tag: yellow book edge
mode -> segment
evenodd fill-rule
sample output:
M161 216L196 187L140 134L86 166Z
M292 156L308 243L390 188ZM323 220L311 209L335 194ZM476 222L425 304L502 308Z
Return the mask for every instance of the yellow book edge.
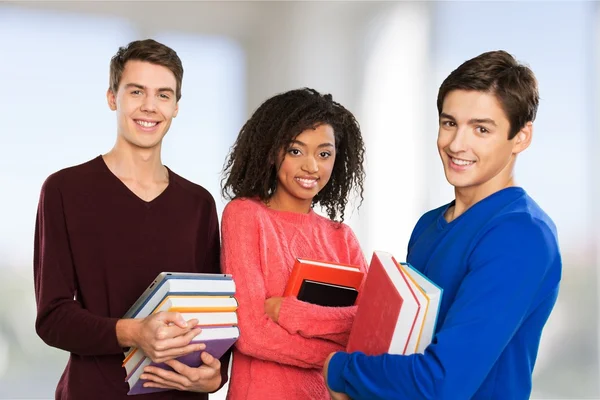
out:
M195 313L229 312L237 310L237 306L231 306L227 307L174 307L165 311L168 312ZM224 296L207 296L185 295L177 295L173 296L166 296L160 304L158 304L150 315L158 313L161 307L171 298L230 298L234 296L222 295ZM135 353L138 350L135 348L128 353L123 362L122 365L123 367ZM219 326L222 324L211 325L214 326ZM204 325L207 326L212 326L210 325Z
M420 342L425 324L425 321L427 317L430 300L429 296L427 294L421 287L412 277L403 265L394 260L394 261L399 269L406 277L412 281L419 291L423 294L426 299L425 313L423 318L423 322L420 327L419 333L417 338L417 342L415 346L414 352L416 352L419 347Z

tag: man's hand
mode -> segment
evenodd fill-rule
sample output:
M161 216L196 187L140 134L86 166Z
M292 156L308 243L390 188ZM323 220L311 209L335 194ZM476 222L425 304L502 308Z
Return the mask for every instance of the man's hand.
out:
M202 352L201 357L204 364L197 368L192 368L175 360L170 360L165 363L174 369L174 371L168 371L161 368L148 366L144 368L144 372L139 378L149 381L144 383L143 387L148 387L172 389L185 391L204 392L213 392L217 390L221 384L221 375L220 371L221 365L220 361L206 352Z
M335 352L330 354L329 355L324 362L324 366L322 371L324 379L332 400L350 400L349 396L343 393L335 392L330 388L328 383L327 380L327 376L329 363Z
M278 322L279 313L283 299L283 297L272 297L265 300L264 307L265 312L274 322Z
M150 315L141 321L134 337L135 346L141 350L154 362L164 362L195 351L204 350L205 344L190 344L193 338L200 333L201 329L196 326L199 320L193 319L186 322L180 313L172 312L162 312Z

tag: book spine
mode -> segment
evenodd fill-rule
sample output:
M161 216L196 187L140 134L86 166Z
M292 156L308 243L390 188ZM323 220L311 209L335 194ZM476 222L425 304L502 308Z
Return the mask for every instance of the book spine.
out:
M300 281L299 276L301 273L301 268L300 262L296 259L293 269L283 294L284 297L295 296L299 290L301 282L297 283Z

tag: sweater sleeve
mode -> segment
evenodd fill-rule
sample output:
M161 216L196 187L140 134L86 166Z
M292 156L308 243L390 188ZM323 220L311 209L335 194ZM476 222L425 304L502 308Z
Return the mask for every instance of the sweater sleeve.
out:
M357 306L347 307L324 307L300 301L293 297L285 297L280 308L278 323L292 334L297 333L305 337L315 337L333 341L345 347L348 341L350 331L356 314ZM355 235L349 227L344 226L346 233L343 239L344 243L336 244L345 247L344 252L349 254L349 264L358 266L364 274L367 270L367 264L359 243Z
M515 215L508 218L484 235L469 258L469 270L462 283L442 327L424 354L367 356L361 353L338 353L332 359L328 369L328 383L333 390L346 393L353 399L455 399L472 398L507 345L532 310L544 300L556 295L559 277L554 274L561 269L550 267L560 265L560 257L557 244L549 228L545 225ZM546 307L552 307L554 301L548 301ZM544 284L548 276L552 284Z
M41 339L49 345L79 355L95 355L120 354L124 350L119 346L116 334L116 324L119 319L98 316L87 311L77 299L76 275L70 249L69 237L65 220L65 212L57 174L47 179L42 187L36 220L34 244L34 282L37 307L36 330Z
M235 346L242 353L255 358L305 368L321 368L325 359L331 352L340 351L344 348L333 342L315 338L310 339L290 333L271 320L264 310L264 303L267 297L260 259L259 226L251 210L245 210L241 207L234 209L232 202L224 211L222 222L222 268L225 273L232 274L236 284L236 297L239 303L238 312L238 323L240 330L240 336Z

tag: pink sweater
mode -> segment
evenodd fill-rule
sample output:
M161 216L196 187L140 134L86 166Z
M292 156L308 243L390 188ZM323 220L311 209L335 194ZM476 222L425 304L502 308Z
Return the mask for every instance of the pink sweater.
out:
M228 400L263 400L274 399L297 400L330 399L320 371L324 360L332 351L344 351L357 306L341 308L324 307L302 302L290 297L285 298L280 309L278 324L274 322L264 313L264 302L267 298L282 295L296 257L358 265L366 272L366 262L355 235L347 225L334 223L312 211L304 214L271 210L259 201L248 199L235 199L225 207L222 220L222 268L225 273L232 274L236 283L236 297L239 302L238 315L241 335L234 349L233 362L228 395Z

